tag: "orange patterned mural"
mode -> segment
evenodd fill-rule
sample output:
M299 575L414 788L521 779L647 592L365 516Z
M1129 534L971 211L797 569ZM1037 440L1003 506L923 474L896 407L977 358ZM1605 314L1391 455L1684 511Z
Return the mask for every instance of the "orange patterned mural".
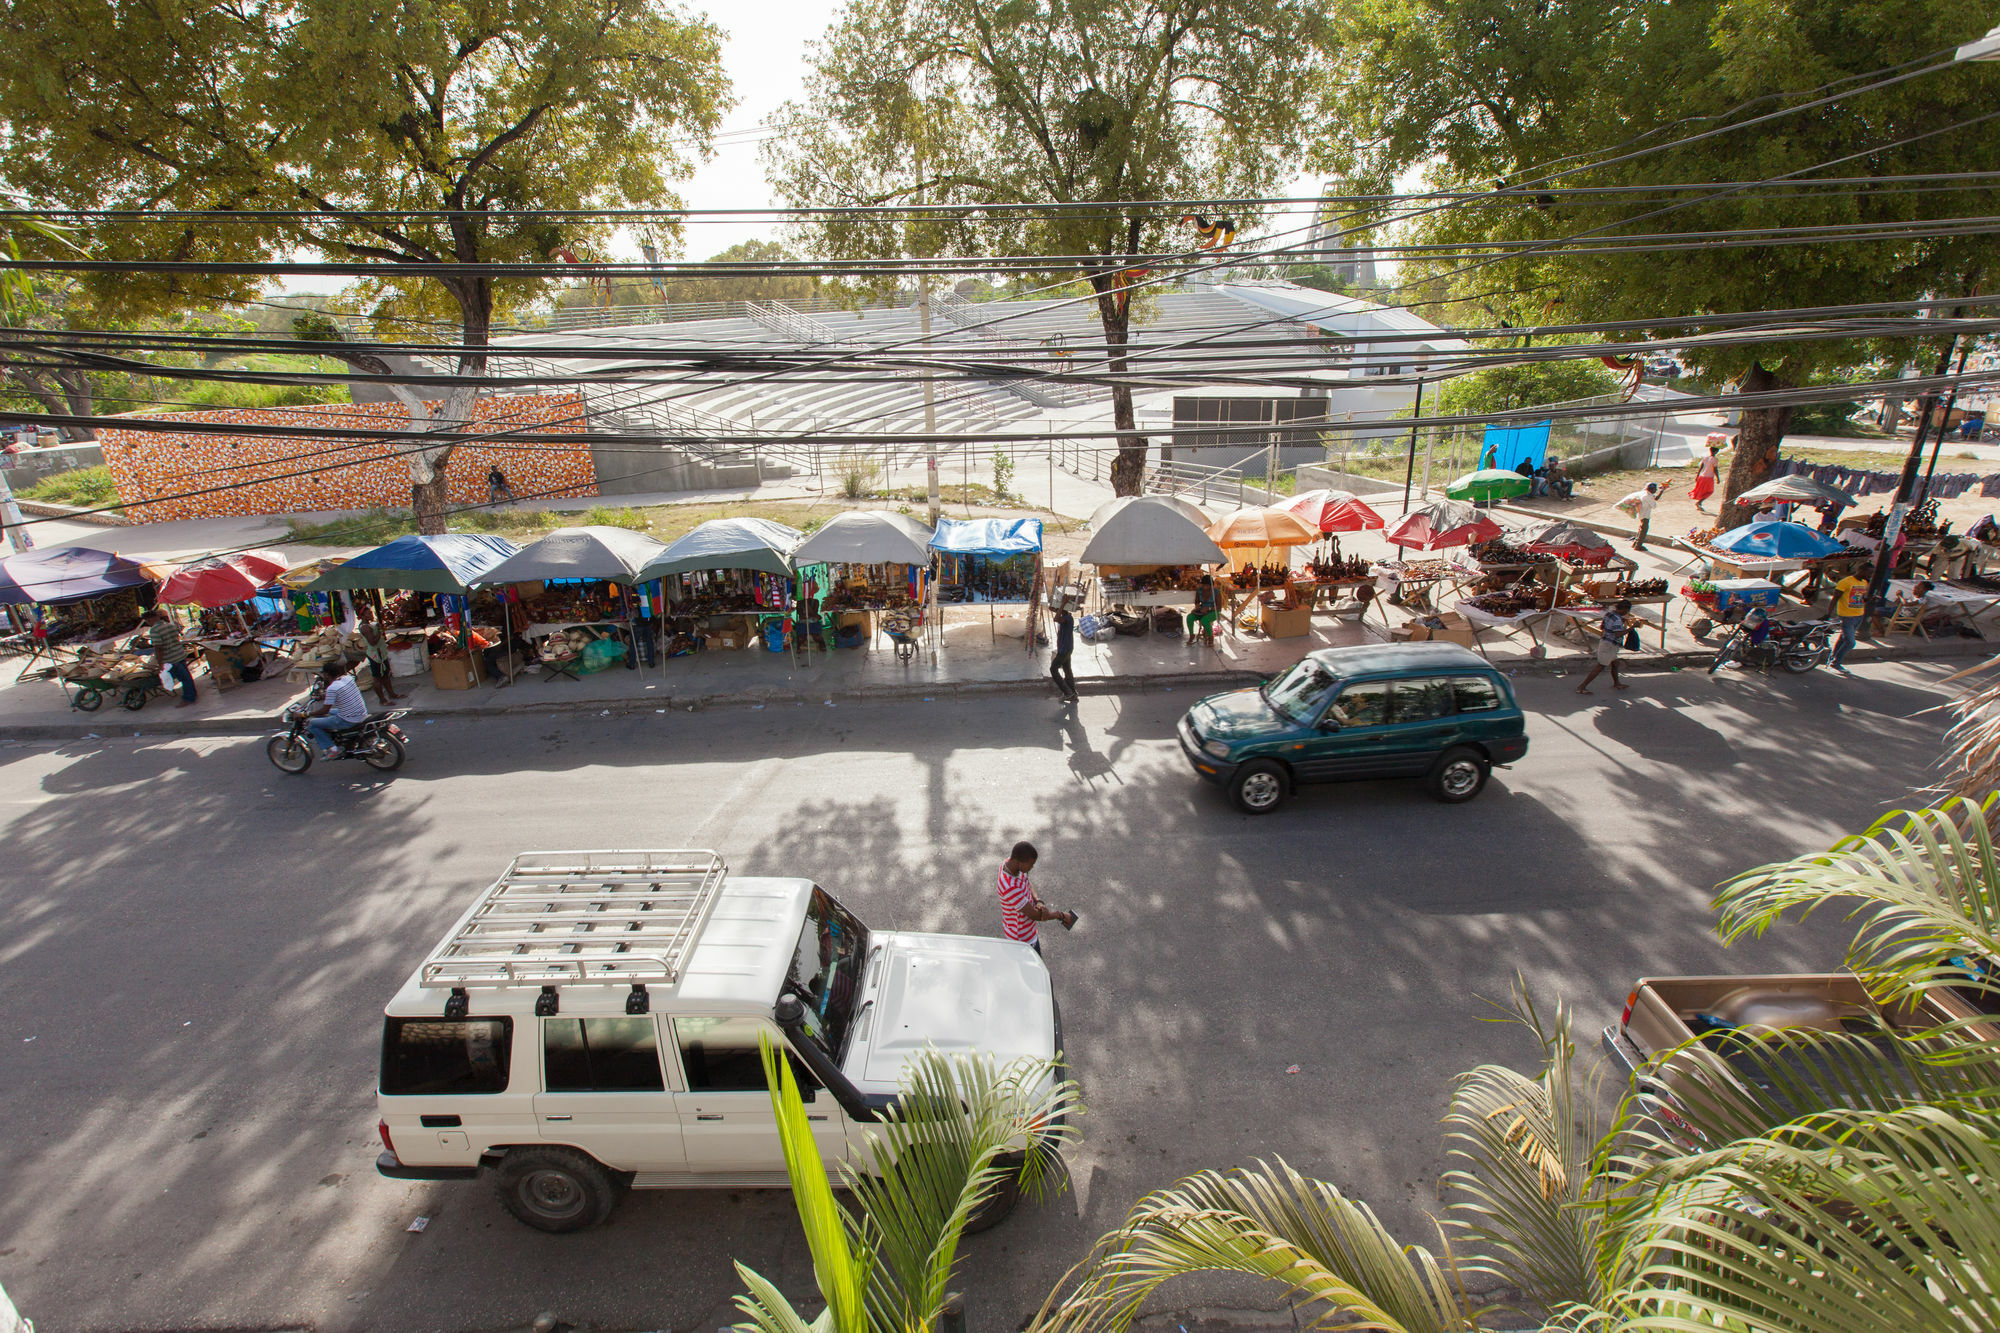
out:
M401 433L408 414L400 404L339 405L261 410L246 409L170 414L151 420L353 430L355 440L103 429L103 452L126 512L137 522L409 506L411 489L406 458L411 439ZM510 444L503 436L493 442L462 444L453 451L446 474L450 503L458 506L486 502L488 469L499 466L517 497L596 495L595 473L589 449L541 443ZM474 419L495 432L584 433L584 406L578 393L486 396L475 403Z

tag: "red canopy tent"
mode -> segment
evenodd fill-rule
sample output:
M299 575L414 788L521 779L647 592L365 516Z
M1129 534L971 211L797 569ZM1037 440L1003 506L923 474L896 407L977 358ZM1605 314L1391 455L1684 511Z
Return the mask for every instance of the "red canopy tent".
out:
M1434 550L1486 541L1502 535L1504 528L1472 506L1449 501L1437 501L1412 510L1384 533L1384 539L1392 544L1420 550Z

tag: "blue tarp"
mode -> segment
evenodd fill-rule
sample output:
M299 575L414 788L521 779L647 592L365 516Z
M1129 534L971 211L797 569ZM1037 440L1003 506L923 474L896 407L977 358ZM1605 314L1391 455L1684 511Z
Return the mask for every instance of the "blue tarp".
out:
M69 602L89 599L119 590L153 582L136 562L109 552L83 547L63 547L46 550L33 550L0 559L0 603L20 604Z
M1752 522L1722 535L1711 542L1715 548L1746 556L1780 559L1810 559L1847 550L1844 544L1800 524L1766 519Z
M706 521L670 544L641 571L637 581L642 583L666 576L696 571L730 569L757 571L789 576L794 572L791 556L804 538L801 532L781 523L751 516Z
M1042 521L1037 519L1021 519L1011 520L995 518L956 520L940 519L930 544L933 549L952 555L993 555L1000 556L1037 552L1042 549Z
M1535 467L1541 467L1546 456L1552 422L1545 422L1519 427L1486 426L1482 448L1482 467L1496 467L1503 470L1515 470L1525 456ZM1495 461L1486 462L1488 450L1496 453Z
M522 549L506 538L485 534L408 535L359 555L325 572L308 586L308 591L352 590L362 588L409 590L433 593L463 594L489 570Z

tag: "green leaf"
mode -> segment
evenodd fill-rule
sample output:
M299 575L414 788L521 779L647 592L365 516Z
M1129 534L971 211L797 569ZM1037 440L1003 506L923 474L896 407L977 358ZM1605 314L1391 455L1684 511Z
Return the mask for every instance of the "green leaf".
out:
M780 1057L768 1034L760 1034L761 1054L794 1197L834 1333L865 1333L870 1327L863 1301L869 1278L868 1254L855 1252L848 1243L846 1218L833 1196L825 1167L788 1061Z

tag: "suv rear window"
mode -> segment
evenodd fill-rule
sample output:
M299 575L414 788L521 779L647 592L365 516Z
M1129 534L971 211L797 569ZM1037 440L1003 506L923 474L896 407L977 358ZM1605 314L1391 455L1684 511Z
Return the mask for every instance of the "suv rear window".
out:
M1502 707L1499 693L1491 680L1484 677L1454 677L1451 682L1458 714L1497 710Z
M461 1020L393 1018L386 1019L380 1070L380 1091L385 1095L428 1095L495 1094L508 1087L512 1032L512 1018L472 1018Z

